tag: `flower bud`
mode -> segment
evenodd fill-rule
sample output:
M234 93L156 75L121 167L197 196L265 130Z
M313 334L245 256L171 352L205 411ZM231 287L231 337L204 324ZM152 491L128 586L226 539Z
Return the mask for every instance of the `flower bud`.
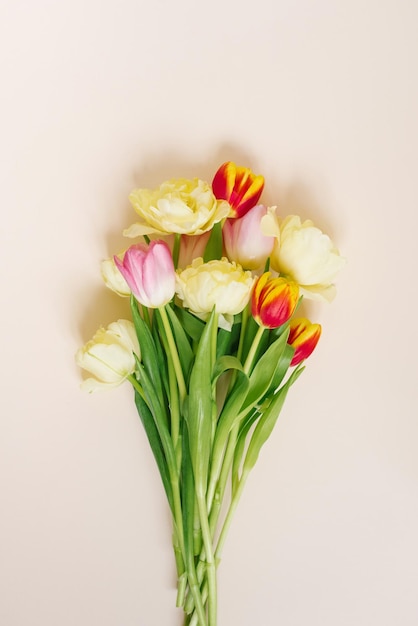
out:
M266 272L256 280L252 295L252 315L259 325L269 328L277 328L289 320L295 309L298 301L299 293L299 289L297 284L282 277L271 278L271 272Z
M268 213L268 209L262 205L257 205L249 210L244 216L238 219L227 219L223 227L223 237L225 248L228 258L241 264L244 268L254 270L264 266L267 259L272 252L275 241L275 236L267 236L262 233L260 226L262 218Z
M226 200L231 207L230 217L241 217L257 204L263 190L264 184L264 177L260 175L255 175L249 168L237 166L234 162L226 162L219 168L214 177L212 184L213 192L216 198Z
M76 352L76 364L94 376L85 380L82 384L82 388L90 392L100 389L111 388L118 386L130 375L135 371L135 361L134 352L140 357L140 350L133 323L126 320L120 320L109 325L107 329L100 328L88 343Z
M148 246L144 244L137 244L130 247L125 253L122 262L116 255L114 259L115 263L131 290L136 299L145 306L151 308L157 308L166 304L173 298L175 290L175 272L170 249L165 242L157 240L151 242Z
M318 324L312 324L307 318L296 318L290 321L290 331L288 339L288 344L292 346L295 350L291 363L292 366L296 365L311 355L319 340L321 333L321 326Z

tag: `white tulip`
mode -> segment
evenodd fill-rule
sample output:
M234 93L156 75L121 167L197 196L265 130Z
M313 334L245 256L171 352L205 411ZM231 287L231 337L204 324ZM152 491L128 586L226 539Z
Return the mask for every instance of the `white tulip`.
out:
M120 320L109 325L107 329L100 328L91 340L76 353L76 364L94 376L85 380L81 385L84 390L91 392L101 389L116 387L126 380L128 376L134 373L136 364L134 353L140 358L140 350L134 326L132 322L125 320Z
M100 265L102 277L107 287L120 296L127 297L131 295L131 291L125 279L115 264L114 258L110 258L102 261Z
M271 258L271 267L281 274L287 276L299 284L301 293L307 299L331 301L335 295L335 287L333 283L337 274L346 262L334 245L330 238L314 225L310 219L302 222L299 216L291 215L282 220L276 217L279 230Z

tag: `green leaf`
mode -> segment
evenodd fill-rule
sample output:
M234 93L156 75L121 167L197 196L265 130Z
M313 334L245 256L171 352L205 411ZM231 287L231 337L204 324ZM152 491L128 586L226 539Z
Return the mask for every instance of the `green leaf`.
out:
M250 384L247 396L243 405L242 410L244 411L255 405L267 392L270 388L282 356L287 345L288 331L281 335L278 339L271 344L267 350L259 360L253 370L250 376Z
M160 437L152 415L147 404L135 389L135 402L137 409L140 418L156 461L167 497L171 509L173 512L173 497L169 472Z
M243 414L239 411L247 394L249 385L249 380L245 373L238 370L236 380L234 385L227 397L224 405L218 419L214 440L212 458L217 471L219 464L222 460L223 451L226 445L230 431L232 430L238 421L242 419Z
M270 385L266 393L260 400L260 404L261 404L278 389L286 374L289 368L294 353L294 349L287 343L277 365L275 372Z
M218 330L217 353L217 358L225 354L233 354L236 350L238 346L241 325L240 322L240 316L234 316L234 322L232 327L230 331L223 329L222 328Z
M218 358L216 362L213 370L213 374L212 383L215 384L220 376L226 371L232 369L236 370L243 371L243 367L239 359L233 356L225 355Z
M255 410L247 416L243 421L240 428L234 452L232 471L232 495L236 494L240 477L239 473L246 445L247 436L255 421L260 417L260 413Z
M305 368L301 367L296 369L285 384L280 388L274 396L269 406L262 414L252 435L248 448L243 468L243 473L250 471L257 461L260 450L269 437L276 423L286 398L288 391L293 383L294 383Z
M255 337L259 328L258 324L256 322L252 316L249 316L245 331L244 342L243 344L242 359L244 363L249 352Z
M193 535L194 527L194 511L195 497L193 471L190 455L189 440L187 425L183 423L182 438L182 480L181 484L182 506L183 520L184 540L186 556L186 562L188 566L192 560L194 565Z
M212 260L216 260L221 259L222 255L223 248L222 227L221 221L214 224L208 241L205 250L203 257L205 263Z
M157 355L159 372L161 376L162 382L165 390L166 396L169 397L169 385L167 364L166 355L165 357L166 352L165 345L163 350L158 332L157 326L155 323L152 328L152 334Z
M150 329L139 313L137 302L133 296L131 296L131 308L135 327L141 351L141 361L147 374L151 380L154 386L154 393L164 399L163 386L161 372L165 367L163 369L156 346Z
M193 341L198 342L200 338L205 327L205 322L194 315L185 309L180 307L175 306L174 311L182 327L186 333Z
M213 412L216 407L211 393L212 375L212 353L213 335L217 329L217 320L214 310L202 334L197 350L194 365L191 372L190 378L186 417L189 435L191 461L193 466L196 488L196 492L203 496L206 492L209 462L211 450Z
M182 325L174 312L170 306L167 306L166 309L172 330L178 353L185 381L187 382L194 356L190 343ZM161 317L159 312L157 311L159 321L161 322ZM161 324L161 329L163 329L162 322Z
M141 364L139 368L139 373L140 383L143 390L146 403L151 413L160 438L171 480L177 473L177 467L175 453L173 444L168 427L166 412L163 402L163 398L156 393L153 382L147 373L145 367Z

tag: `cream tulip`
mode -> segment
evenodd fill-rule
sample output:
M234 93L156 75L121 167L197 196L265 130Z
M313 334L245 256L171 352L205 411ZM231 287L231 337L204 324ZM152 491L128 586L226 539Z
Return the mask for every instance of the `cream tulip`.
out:
M81 386L84 390L91 392L101 389L112 388L121 384L130 375L134 373L136 363L134 353L140 358L140 350L133 323L127 320L119 320L110 324L107 329L101 328L97 331L92 339L76 352L76 362L78 366L90 373L93 377L86 379Z
M225 258L204 263L203 258L196 258L191 265L182 271L177 273L176 280L176 293L183 302L183 306L202 319L207 319L214 307L219 316L219 325L229 331L232 326L233 316L241 312L245 307L249 300L254 280L250 271L244 271L241 266Z
M166 182L155 190L141 189L134 190L130 195L130 201L141 219L124 231L124 235L130 237L137 237L154 233L161 236L173 233L192 235L198 235L208 231L217 223L229 215L231 209L229 204L224 200L217 200L209 184L196 178L192 180L182 179L173 179Z
M283 219L275 218L277 222L275 226L277 239L271 257L271 266L274 270L298 283L300 287L300 292L306 299L331 301L335 296L334 280L340 269L345 265L346 261L340 254L329 237L313 224L312 220L306 220L302 222L299 216L291 215ZM264 218L264 228L269 228L269 233L274 230L270 222L271 218Z
M127 297L131 295L131 291L125 279L116 265L114 258L108 258L110 259L103 260L100 265L101 270L101 274L106 286L117 294L122 297ZM123 256L123 253L117 257Z

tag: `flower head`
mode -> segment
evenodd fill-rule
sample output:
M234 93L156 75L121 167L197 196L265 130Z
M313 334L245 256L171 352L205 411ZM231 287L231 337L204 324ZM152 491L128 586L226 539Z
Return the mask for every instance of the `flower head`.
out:
M254 270L264 266L265 262L272 252L275 241L274 236L266 236L262 231L260 226L262 218L268 213L268 209L262 205L257 205L249 210L243 217L236 219L227 219L223 227L223 238L226 251L228 258L241 264L244 268Z
M290 331L288 339L288 342L295 350L291 363L292 366L299 364L303 360L309 357L315 348L319 340L321 333L321 326L318 324L312 324L307 318L296 318L290 321Z
M195 235L201 234L211 229L213 225L229 215L230 208L227 202L217 200L208 183L196 178L192 180L182 179L173 179L163 183L160 187L154 190L146 189L136 189L130 195L130 201L141 219L136 223L130 226L123 234L129 237L137 237L154 233L160 236L172 233Z
M299 290L297 284L282 277L271 278L271 272L266 272L256 280L252 295L252 315L259 325L269 328L276 328L287 322L292 315L297 305L299 294Z
M224 258L220 260L214 260L204 263L202 258L196 258L191 265L176 275L176 291L184 306L189 309L200 318L206 319L214 308L220 316L219 325L228 330L232 327L232 316L241 312L249 301L253 280L251 272L242 270L241 266Z
M135 371L135 360L134 353L140 358L140 350L133 323L126 320L120 320L110 324L106 329L100 328L88 343L76 352L76 364L94 376L87 379L82 383L82 388L90 392L100 389L111 388L118 386L130 375Z
M128 297L131 293L129 286L117 266L113 257L102 261L100 266L102 277L107 287L122 297ZM117 257L123 257L124 252Z
M260 175L255 175L249 168L237 166L234 162L226 162L219 168L214 177L212 184L213 192L218 199L227 200L231 208L231 212L230 217L241 217L253 207L257 205L264 187L264 177Z
M299 284L302 295L308 299L331 301L335 296L335 287L333 283L338 272L345 264L345 260L340 254L329 237L313 224L312 220L306 220L302 222L299 216L291 215L281 220L275 216L264 220L263 225L273 231L272 225L268 220L276 219L276 232L277 240L271 258L271 267L278 272L287 276Z
M149 308L158 308L168 303L172 298L175 292L175 272L171 253L167 243L155 239L149 245L143 244L132 245L125 253L122 262L116 255L114 259L115 263L135 297L140 303Z

